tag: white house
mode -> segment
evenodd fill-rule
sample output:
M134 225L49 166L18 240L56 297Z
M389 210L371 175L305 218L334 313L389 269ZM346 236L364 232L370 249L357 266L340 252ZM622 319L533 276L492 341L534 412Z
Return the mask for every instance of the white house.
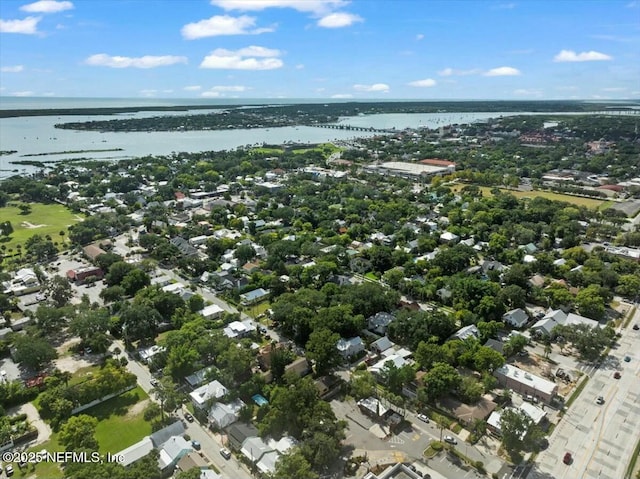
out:
M247 405L238 398L234 401L226 404L217 402L211 407L208 418L211 425L219 429L223 429L232 424L238 420L241 409Z
M190 393L190 397L195 408L203 409L206 405L206 403L209 399L213 399L217 400L225 396L228 392L227 388L218 381L216 380L199 387Z
M248 319L243 321L234 321L228 324L223 330L223 334L228 337L233 339L238 338L242 338L256 331L256 325L252 320Z
M224 311L221 307L215 304L207 306L199 312L204 318L208 320L213 319L217 319L223 315Z
M341 338L337 344L338 353L345 359L354 356L363 351L364 351L365 347L362 340L359 336L348 339Z
M3 288L5 293L17 296L37 291L39 291L41 287L40 283L33 269L27 268L23 268L16 272L12 280L2 283Z

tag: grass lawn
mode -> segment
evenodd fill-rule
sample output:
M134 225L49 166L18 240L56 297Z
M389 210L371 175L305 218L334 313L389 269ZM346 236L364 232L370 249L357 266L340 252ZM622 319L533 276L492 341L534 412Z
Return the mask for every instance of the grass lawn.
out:
M613 202L605 200L581 197L546 191L537 190L527 191L520 191L501 189L501 191L509 193L518 198L528 198L543 197L550 200L566 202L579 206L584 206L588 208L603 208L611 206ZM484 196L491 196L491 188L489 187L481 186L480 189ZM452 191L457 193L464 188L465 184L458 184L451 186Z
M302 154L311 151L317 151L323 153L325 156L325 158L336 152L341 151L341 149L330 143L325 143L313 148L305 148L295 149L291 150L293 154Z
M263 301L261 303L249 306L246 306L244 312L250 315L255 319L258 316L265 313L271 306L270 301Z
M108 452L115 453L137 442L152 432L151 425L143 419L143 408L136 405L147 399L148 395L139 386L129 391L81 413L95 417L99 422L97 426L95 435L99 445L99 452L104 453ZM35 477L49 478L53 479L62 478L63 474L58 464L44 462L38 464L35 468ZM28 452L46 450L50 452L63 451L64 447L58 442L58 435L55 431L47 442L28 449ZM34 470L28 468L23 472L14 465L16 472L15 477L26 477L33 476Z
M276 155L281 154L283 153L283 149L279 148L275 148L257 147L258 148L253 148L251 149L251 153L256 153L270 155Z
M39 234L43 236L49 235L54 243L60 243L67 240L68 227L78 222L79 220L76 215L64 206L59 204L51 204L29 203L32 209L31 213L22 216L20 209L14 206L8 206L0 208L0 218L4 221L10 221L14 231L9 237L9 241L1 243L7 247L7 251L10 247L15 250L18 244L24 246L25 242L34 234ZM39 227L29 227L24 224L26 222ZM63 238L59 235L60 231L66 232Z
M81 414L89 415L97 418L99 422L97 426L95 435L99 445L100 453L110 452L115 453L137 442L152 432L151 424L143 419L143 408L134 407L142 401L148 399L148 395L138 386L132 390L82 412Z

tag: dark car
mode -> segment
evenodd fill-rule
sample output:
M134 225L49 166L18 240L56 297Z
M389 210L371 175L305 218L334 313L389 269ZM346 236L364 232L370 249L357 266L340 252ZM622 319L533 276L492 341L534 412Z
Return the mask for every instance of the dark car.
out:
M613 376L616 379L620 379L621 377L621 376L620 372L616 371Z
M191 423L192 422L194 422L194 417L190 414L191 413L185 412L184 416L187 421Z
M572 455L570 452L566 452L563 458L563 463L569 465L567 464L571 464L572 460Z
M201 448L201 444L197 441L192 439L191 444L194 450L200 450Z
M632 329L634 330L638 330L640 329L640 325L636 324L635 323Z

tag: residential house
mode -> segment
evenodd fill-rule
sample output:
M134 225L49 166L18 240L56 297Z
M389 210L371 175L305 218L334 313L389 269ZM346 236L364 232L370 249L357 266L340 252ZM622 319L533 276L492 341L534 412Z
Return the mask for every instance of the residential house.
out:
M371 343L370 348L375 354L380 354L394 346L394 343L386 336L384 336Z
M202 385L205 381L208 375L214 368L208 367L210 368L205 368L201 369L186 377L185 381L192 390Z
M221 307L215 304L207 306L202 310L198 313L208 320L221 318L220 317L223 315L224 311Z
M160 449L159 454L158 464L161 470L166 470L175 466L181 458L193 450L192 445L181 436L173 436L163 444Z
M214 380L197 388L189 394L193 403L194 407L201 409L205 409L207 401L211 400L218 400L225 396L228 392L227 388L218 381Z
M223 334L228 337L234 339L240 339L249 335L256 331L256 326L254 321L248 319L241 321L233 321L223 328Z
M374 315L367 318L367 326L369 330L381 335L385 335L387 330L388 325L396 318L392 314L385 312L379 312Z
M223 403L217 402L210 409L208 417L210 426L219 429L223 429L232 424L238 420L241 409L247 405L241 399L237 399L229 403Z
M203 459L200 455L194 452L190 452L181 458L176 465L176 469L181 472L185 472L195 468L200 470L200 477L197 479L222 479L222 476L210 469L209 463Z
M448 339L459 339L464 341L468 338L473 337L477 339L480 335L478 328L473 324L461 328Z
M359 336L348 339L340 338L337 344L338 353L345 359L352 357L354 357L363 351L364 351L365 347L363 342L361 338Z
M179 236L170 239L171 244L177 247L183 257L198 257L198 250L185 239Z
M457 235L448 231L446 231L441 234L439 238L442 243L450 244L454 244L458 242L460 239L459 235Z
M269 291L262 288L259 288L240 295L241 301L243 305L249 305L257 303L263 300L267 299L270 293Z
M502 319L506 323L510 325L515 328L519 329L524 327L528 323L529 319L528 315L525 311L520 308L518 308L509 311L503 315Z
M243 443L240 452L248 459L250 463L254 465L264 474L273 474L275 471L275 464L279 456L278 452L271 448L262 438L255 436L246 439Z
M258 435L258 429L251 424L241 423L235 423L230 426L227 431L228 443L229 447L235 450L240 450L245 440L250 437L254 437Z

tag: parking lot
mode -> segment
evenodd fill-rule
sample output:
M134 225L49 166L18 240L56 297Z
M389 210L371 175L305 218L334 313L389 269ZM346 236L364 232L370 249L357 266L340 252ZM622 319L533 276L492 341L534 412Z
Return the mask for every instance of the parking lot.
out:
M611 351L606 361L593 372L585 388L556 428L550 440L550 447L538 456L535 470L528 476L532 479L552 478L590 478L615 479L623 477L637 441L640 428L640 352L640 331L632 330L630 326L624 331L617 347ZM566 453L571 453L571 459L566 464L563 460ZM603 404L597 404L597 396L603 396ZM634 322L640 322L640 312L637 313ZM618 380L614 376L617 371L621 375ZM628 362L624 360L625 355L630 357Z

